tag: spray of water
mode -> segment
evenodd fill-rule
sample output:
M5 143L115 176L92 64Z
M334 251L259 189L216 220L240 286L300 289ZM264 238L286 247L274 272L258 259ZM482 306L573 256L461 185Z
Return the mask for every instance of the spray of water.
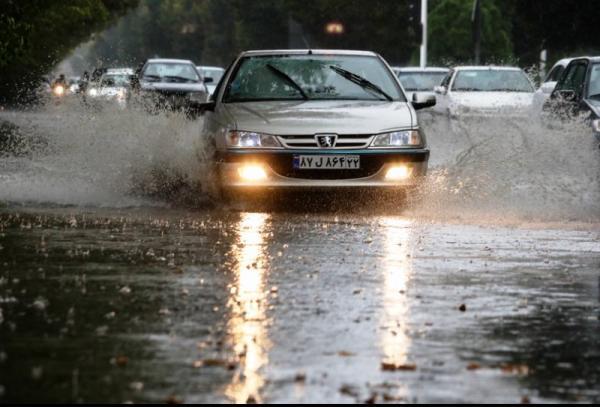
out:
M202 120L191 120L180 114L172 113L151 114L133 109L122 110L108 106L100 110L86 108L76 101L56 106L51 104L36 112L1 113L0 120L18 126L17 147L0 157L0 201L21 202L30 201L66 205L120 206L169 204L191 195L198 203L206 199L204 191L213 182L206 176L207 148L201 133ZM493 221L566 221L597 222L600 218L600 152L587 123L572 123L559 128L550 129L533 119L490 118L453 122L441 117L424 116L422 120L431 149L430 173L420 192L418 203L402 209L412 216L426 220Z
M180 198L183 190L188 197L193 188L201 185L206 161L204 141L201 135L201 120L190 120L182 114L167 112L152 114L136 109L123 110L111 105L90 109L74 98L57 105L51 103L36 112L8 112L1 115L0 120L17 127L11 137L18 140L18 148L5 153L0 163L0 200L12 202L39 202L66 205L121 206L159 204ZM200 201L203 197L199 188L197 197Z

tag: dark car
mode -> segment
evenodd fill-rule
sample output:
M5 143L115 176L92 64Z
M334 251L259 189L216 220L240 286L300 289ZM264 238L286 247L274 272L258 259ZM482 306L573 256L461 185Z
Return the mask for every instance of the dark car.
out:
M548 101L543 106L543 118L550 121L558 119L562 121L580 119L590 122L595 136L600 142L600 57L581 57L571 61L560 77Z
M202 103L208 101L209 93L201 75L192 61L175 59L149 59L142 66L134 82L134 89L140 102L146 107L152 110L159 109L184 109L195 103Z

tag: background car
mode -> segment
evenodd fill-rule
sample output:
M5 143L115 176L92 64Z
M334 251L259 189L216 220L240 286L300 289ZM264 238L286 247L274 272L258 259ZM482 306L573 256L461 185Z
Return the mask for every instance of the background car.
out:
M226 70L220 67L208 66L198 66L197 68L203 78L208 90L209 94L213 95L214 92L225 71Z
M481 117L501 115L506 116L527 116L532 103L533 95L535 90L531 81L522 69L515 67L483 66L461 66L451 69L441 85L435 88L438 102L435 110L452 118L467 117Z
M546 121L582 119L590 122L595 135L600 142L600 56L595 57L585 57L573 59L565 69L549 99L543 106L543 117Z
M131 78L134 72L132 68L119 68L117 69L107 69L97 81L90 84L86 91L86 100L89 102L94 101L98 103L111 102L116 102L118 106L122 108L126 107L129 93L131 89Z
M192 103L200 103L208 101L209 93L193 61L177 59L148 59L140 70L134 88L144 106L151 110L162 109L166 108L175 110L189 108Z
M540 86L534 94L533 99L532 107L534 111L539 113L541 110L545 101L549 98L565 68L573 58L567 58L557 61L548 73Z
M414 110L435 105L435 96L408 102L397 78L382 58L373 52L320 50L275 50L271 51L250 51L241 54L218 89L213 102L207 104L204 132L216 147L216 175L226 196L275 190L344 189L352 188L398 190L417 184L426 171L429 153L423 131Z
M424 68L416 67L394 67L393 70L400 80L407 95L408 100L412 100L413 94L418 93L433 92L435 87L440 85L450 70L449 68L437 67L428 67Z

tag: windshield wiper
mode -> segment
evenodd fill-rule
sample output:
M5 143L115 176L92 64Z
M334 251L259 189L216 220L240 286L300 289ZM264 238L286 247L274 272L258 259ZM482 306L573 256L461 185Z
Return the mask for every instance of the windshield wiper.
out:
M272 65L267 63L266 67L269 69L276 75L300 92L300 93L305 100L308 100L309 98L303 89L292 79L285 73Z
M385 97L389 101L393 101L393 98L378 86L374 84L366 79L356 74L336 66L330 65L329 68L339 75L352 82L360 86L365 89L373 91Z
M193 79L179 76L175 76L165 75L164 78L180 81L191 82L189 81L196 82L198 81Z

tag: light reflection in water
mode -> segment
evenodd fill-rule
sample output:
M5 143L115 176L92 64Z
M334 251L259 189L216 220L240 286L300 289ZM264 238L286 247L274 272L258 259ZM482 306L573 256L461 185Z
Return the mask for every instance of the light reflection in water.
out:
M259 392L265 382L259 370L267 363L267 349L269 345L265 325L265 312L267 292L264 286L265 271L267 267L267 259L264 247L264 237L267 221L270 215L258 213L242 213L239 224L238 241L234 254L237 258L237 267L236 272L237 282L231 290L230 304L232 311L232 318L229 322L229 332L236 354L240 356L240 365L233 378L232 382L227 386L225 394L236 403L245 403L250 400L261 401Z
M383 361L399 365L404 365L412 362L407 358L411 340L407 332L409 320L409 307L406 293L408 283L412 273L412 261L408 256L410 252L409 243L411 228L411 221L401 218L390 218L382 219L382 224L385 234L383 268L384 272L383 281L383 306L381 344L383 356Z

